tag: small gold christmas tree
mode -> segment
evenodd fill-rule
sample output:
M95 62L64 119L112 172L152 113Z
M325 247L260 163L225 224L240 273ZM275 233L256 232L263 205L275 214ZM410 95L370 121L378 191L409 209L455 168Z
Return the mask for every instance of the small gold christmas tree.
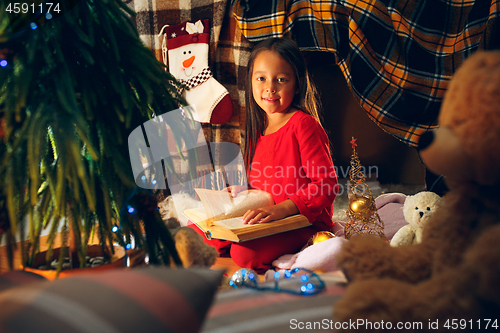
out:
M351 143L353 151L351 158L349 174L350 179L349 184L349 204L347 210L347 221L344 227L345 238L348 239L354 235L359 234L369 234L376 235L385 239L384 229L384 225L378 214L372 193L365 181L365 176L356 149L357 144L356 139L352 138Z

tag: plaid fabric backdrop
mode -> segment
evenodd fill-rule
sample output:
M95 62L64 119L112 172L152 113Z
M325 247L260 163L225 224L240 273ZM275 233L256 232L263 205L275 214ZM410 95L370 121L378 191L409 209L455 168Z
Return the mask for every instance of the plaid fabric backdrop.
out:
M294 39L302 50L332 51L352 91L372 120L383 129L409 145L416 145L421 134L435 127L440 105L450 78L458 66L477 49L491 49L500 47L500 1L431 1L409 0L403 1L377 0L232 0L233 13L243 34L251 41L255 42L271 37L287 36Z
M233 101L233 116L229 122L220 125L202 124L206 142L230 142L241 146L242 142L240 127L244 125L244 100L246 69L249 56L253 46L242 34L235 20L230 13L230 4L225 0L131 0L126 3L136 12L135 22L142 40L147 46L151 48L159 61L163 62L162 55L162 38L158 36L163 26L179 24L186 21L194 21L202 19L209 19L211 25L208 63L215 79L221 83L228 91ZM219 189L224 187L223 177L216 173L212 179L207 179L206 175L213 170L212 164L208 161L197 166L198 182L193 186ZM188 179L188 166L178 158L175 160L176 172L184 179ZM232 179L232 183L241 182L242 170L225 170ZM223 154L217 151L211 151L214 164L222 164ZM192 182L186 190L192 194Z

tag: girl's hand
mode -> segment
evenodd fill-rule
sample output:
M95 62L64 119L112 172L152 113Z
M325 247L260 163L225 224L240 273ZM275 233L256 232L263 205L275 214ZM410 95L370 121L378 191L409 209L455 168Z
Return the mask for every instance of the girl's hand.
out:
M299 214L299 211L295 204L289 198L279 204L274 205L260 208L256 209L250 209L243 215L242 220L244 224L250 224L265 223L281 219L291 215Z
M237 196L240 192L248 190L248 186L244 185L232 185L234 186L230 186L220 191L222 191L229 192L233 198Z

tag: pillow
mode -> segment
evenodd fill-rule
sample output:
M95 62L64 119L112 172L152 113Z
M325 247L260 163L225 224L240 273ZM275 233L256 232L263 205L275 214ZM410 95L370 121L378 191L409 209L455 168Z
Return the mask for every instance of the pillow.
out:
M221 280L223 272L204 268L174 269L152 266L132 269L116 269L95 273L82 274L62 279L31 284L26 286L9 289L0 293L0 331L17 332L162 332L198 332Z
M258 290L249 288L227 289L217 293L213 304L209 311L201 332L205 333L240 332L271 332L275 333L295 331L321 331L325 330L332 331L334 327L333 316L333 308L335 303L345 293L345 277L337 272L318 274L325 283L325 290L315 295L305 296L279 292Z
M337 255L340 251L342 246L347 240L343 237L334 237L307 247L301 251L293 255L284 255L272 262L273 266L281 270L286 269L305 268L313 271L320 270L324 272L328 272L338 270L335 260ZM273 271L269 271L271 276L273 276ZM266 271L266 282L267 280L267 273Z
M5 273L0 274L0 292L7 289L14 287L32 283L37 282L44 281L48 280L46 278L40 275L33 273L21 270L13 270Z
M384 232L386 236L387 240L391 240L395 233L402 227L408 224L404 218L403 209L404 204L406 197L406 195L402 193L388 193L381 195L375 199L375 204L379 215L381 219L384 223Z

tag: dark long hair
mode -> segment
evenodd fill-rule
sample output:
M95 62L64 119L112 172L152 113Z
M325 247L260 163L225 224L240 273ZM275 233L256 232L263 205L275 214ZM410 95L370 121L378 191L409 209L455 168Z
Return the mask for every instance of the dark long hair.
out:
M316 88L310 79L305 60L300 51L297 45L293 40L286 38L269 38L257 44L249 57L245 97L246 107L245 143L244 159L248 174L250 168L258 138L262 135L267 125L267 119L265 111L260 108L253 97L252 75L254 66L255 59L259 53L266 50L275 52L279 55L291 65L294 71L296 82L300 91L294 97L292 104L293 107L313 116L319 123L319 109L320 107L318 95Z

